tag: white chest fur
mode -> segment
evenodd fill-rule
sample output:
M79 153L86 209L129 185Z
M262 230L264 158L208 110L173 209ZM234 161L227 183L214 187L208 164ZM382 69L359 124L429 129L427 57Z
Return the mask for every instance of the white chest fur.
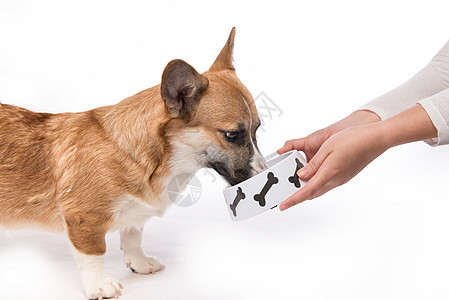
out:
M164 198L162 202L159 206L151 206L137 199L130 195L125 195L117 199L118 204L114 216L115 222L113 227L110 231L116 231L114 230L133 227L137 228L141 227L147 220L153 216L157 216L162 217L168 207L171 203L167 197L162 197Z
M198 163L197 157L199 144L207 141L207 137L204 137L200 131L196 130L184 130L175 140L172 144L172 151L173 155L170 161L170 176L168 176L162 181L163 193L160 195L161 201L157 206L151 206L128 194L121 196L117 201L115 213L115 223L111 231L131 227L141 227L147 220L153 216L163 216L166 210L172 203L168 197L167 191L167 187L172 179L180 174L191 174L192 177L201 166ZM185 184L179 188L185 189Z

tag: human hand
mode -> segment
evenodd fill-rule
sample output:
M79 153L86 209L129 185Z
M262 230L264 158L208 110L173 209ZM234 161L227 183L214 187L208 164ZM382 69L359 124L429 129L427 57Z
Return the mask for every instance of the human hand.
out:
M352 113L347 117L327 127L317 131L304 138L290 140L285 143L284 146L276 151L280 154L287 152L293 149L304 152L308 162L312 159L325 141L335 134L347 128L380 121L379 116L373 112L365 110L361 110Z
M280 209L283 210L307 200L313 199L322 195L330 190L347 182L360 172L364 167L381 154L389 147L382 133L381 127L377 123L372 124L348 128L326 139L320 146L321 138L325 137L325 134L319 131L304 139L296 140L290 143L297 149L299 148L308 151L308 156L312 155L307 165L298 172L301 179L309 180L305 186L287 199L280 205ZM303 146L298 144L303 142Z
M313 156L305 167L299 170L298 175L301 179L308 180L307 184L301 189L280 204L280 209L284 210L306 200L318 197L332 189L349 181L373 160L389 148L406 143L434 138L438 135L438 131L421 105L417 104L412 107L386 120L365 125L348 128L332 136L325 141Z
M286 141L282 148L277 150L278 154L282 154L289 151L294 150L302 151L306 156L307 161L311 160L320 148L325 141L335 133L328 128L324 128L313 133L304 138L294 139Z

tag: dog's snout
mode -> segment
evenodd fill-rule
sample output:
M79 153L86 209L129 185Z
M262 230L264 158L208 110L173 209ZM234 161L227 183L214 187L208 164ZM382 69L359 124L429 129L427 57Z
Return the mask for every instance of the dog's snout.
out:
M209 166L212 168L219 174L224 177L230 176L229 175L229 173L227 169L225 164L220 162L217 162L213 163Z
M249 169L238 169L233 171L234 175L235 176L229 176L224 178L228 181L228 183L231 185L235 185L248 179L251 177L251 173Z
M252 176L256 175L261 172L267 169L268 168L265 160L261 154L259 153L257 153L253 158L251 165L251 167L253 172Z
M241 179L241 181L248 179L250 177L250 173L249 170L245 169L239 169L235 171L235 177L239 179Z

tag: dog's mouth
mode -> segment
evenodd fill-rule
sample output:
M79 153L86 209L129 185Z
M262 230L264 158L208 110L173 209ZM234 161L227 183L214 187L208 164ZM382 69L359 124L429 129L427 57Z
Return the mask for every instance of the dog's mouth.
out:
M212 162L208 164L208 167L213 169L220 175L232 186L238 184L243 181L248 179L251 177L251 173L250 168L248 169L237 169L232 172L227 168L226 164L225 164L221 162Z
M220 162L212 162L214 163L209 163L209 167L213 169L220 175L224 177L230 176L229 175L229 173L227 169L225 164Z

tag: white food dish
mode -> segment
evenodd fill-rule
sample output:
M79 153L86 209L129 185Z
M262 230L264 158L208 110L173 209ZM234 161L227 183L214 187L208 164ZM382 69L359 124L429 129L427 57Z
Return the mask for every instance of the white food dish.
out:
M269 209L273 208L304 186L306 182L300 179L296 174L299 169L306 165L306 160L298 151L295 150L279 155L275 153L266 157L268 169L236 185L229 187L224 190L224 195L228 210L233 221L240 221L252 217Z

